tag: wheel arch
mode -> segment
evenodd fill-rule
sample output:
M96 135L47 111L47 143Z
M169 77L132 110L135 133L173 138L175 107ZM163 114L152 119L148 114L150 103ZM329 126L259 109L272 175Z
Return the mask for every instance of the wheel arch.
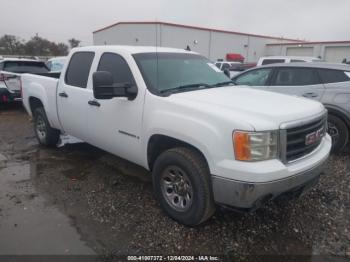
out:
M155 162L158 156L162 153L169 149L176 147L185 147L190 148L198 152L205 162L208 168L209 171L210 169L208 160L203 152L196 146L192 144L182 140L169 136L161 134L153 134L149 139L147 145L147 162L149 170L152 171Z
M29 98L29 105L32 115L34 114L35 109L40 108L38 107L43 107L44 109L44 105L43 103L39 98L32 96L30 97Z
M344 122L350 130L350 117L344 110L337 106L331 105L325 105L326 109L328 110L328 114L331 114L338 117L342 120L344 121Z

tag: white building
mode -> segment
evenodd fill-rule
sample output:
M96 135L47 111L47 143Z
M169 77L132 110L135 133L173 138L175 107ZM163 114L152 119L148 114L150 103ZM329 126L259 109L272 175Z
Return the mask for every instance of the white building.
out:
M270 43L266 45L266 55L287 55L304 56L308 56L319 57L328 62L333 62L338 63L342 62L344 58L350 61L350 41L335 41L333 42L316 42L292 43Z
M186 49L188 46L191 50L202 54L214 61L218 59L225 59L227 54L238 54L244 57L246 62L256 62L261 56L280 55L286 55L307 56L320 57L325 60L331 62L340 62L345 58L350 61L350 41L324 42L307 42L299 40L260 35L198 27L161 22L120 22L93 32L93 39L94 45L142 45L181 48Z
M93 39L94 45L143 45L180 48L184 49L188 47L192 50L204 55L212 60L225 59L227 54L232 53L241 55L245 58L245 62L256 62L260 56L264 56L266 52L266 44L289 42L297 43L302 42L297 40L236 32L205 28L161 22L120 22L96 31L93 34Z

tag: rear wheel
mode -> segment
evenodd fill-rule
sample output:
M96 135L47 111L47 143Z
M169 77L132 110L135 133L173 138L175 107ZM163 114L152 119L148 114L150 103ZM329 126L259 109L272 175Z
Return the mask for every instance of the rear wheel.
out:
M332 139L332 152L334 153L338 153L342 151L347 144L348 143L349 135L349 129L345 123L342 119L338 117L333 115L329 115L328 118L328 132Z
M171 218L183 224L190 226L198 225L211 217L215 210L215 206L212 194L209 170L205 161L201 155L196 151L188 148L173 148L161 154L156 160L153 171L153 183L156 196L159 201L162 208Z
M34 118L33 116L34 124L34 128L35 134L39 143L42 145L49 146L53 146L57 145L58 142L60 137L60 131L51 127L48 121L44 108L40 107L34 110Z

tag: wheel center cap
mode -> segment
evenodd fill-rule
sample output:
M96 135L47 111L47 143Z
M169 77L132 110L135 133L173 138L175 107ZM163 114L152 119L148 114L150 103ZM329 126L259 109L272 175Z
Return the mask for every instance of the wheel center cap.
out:
M184 182L182 181L179 182L174 185L174 191L178 194L182 196L185 196L186 192L187 194L186 189L186 187Z

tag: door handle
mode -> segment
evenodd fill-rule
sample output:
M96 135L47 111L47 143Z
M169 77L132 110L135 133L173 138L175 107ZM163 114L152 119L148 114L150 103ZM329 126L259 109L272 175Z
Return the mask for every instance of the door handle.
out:
M59 96L64 98L68 98L68 97L67 93L63 92L59 93Z
M310 93L305 93L301 96L308 98L313 98L318 97L318 94L313 92L308 92Z
M100 107L101 105L98 101L94 100L90 100L89 102L88 100L88 104L92 106Z

